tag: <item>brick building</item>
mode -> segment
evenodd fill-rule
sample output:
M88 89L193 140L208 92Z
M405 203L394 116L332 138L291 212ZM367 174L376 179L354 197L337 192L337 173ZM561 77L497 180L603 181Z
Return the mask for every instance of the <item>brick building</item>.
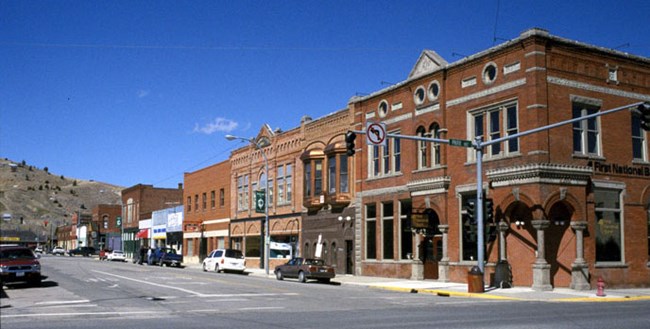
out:
M338 274L354 274L355 224L357 218L354 207L354 179L352 168L354 168L354 157L349 157L346 153L345 133L352 128L354 114L348 108L315 120L303 121L301 129L304 140L300 159L303 169L303 188L302 199L304 209L302 223L302 255L308 257L320 257L333 266Z
M184 210L183 239L184 261L190 263L199 263L211 249L230 247L229 229L231 208L230 161L225 161L184 175L184 188L183 197L185 201Z
M178 188L157 188L150 185L138 184L121 191L122 203L122 216L124 249L128 257L133 257L135 253L141 244L151 246L151 234L150 229L140 230L140 222L148 221L151 227L152 211L163 209L182 204L183 192L182 184L179 184Z
M293 255L300 253L298 242L301 241L302 181L297 178L302 177L302 166L299 159L301 151L302 135L300 129L294 129L284 132L272 129L265 124L249 144L232 152L230 157L231 169L230 183L231 187L231 214L230 233L231 247L244 251L247 267L264 267L264 227L265 213L256 211L255 202L255 191L263 193L266 186L266 172L264 156L267 158L269 195L268 208L270 242L291 244ZM271 269L286 261L284 251L271 249L269 263Z
M509 265L514 285L544 290L560 287L589 290L600 276L611 286L648 286L650 282L650 214L650 168L647 132L640 129L638 117L626 110L491 145L483 150L483 195L494 202L493 222L487 224L485 240L486 279L492 280L499 260ZM532 29L509 41L449 64L435 52L427 50L422 53L406 80L366 96L352 98L349 105L359 131L369 122L385 122L388 133L444 139L474 140L477 136L487 141L612 108L650 100L650 59L561 38L539 29ZM394 138L389 138L387 147L357 142L355 169L359 224L357 239L360 243L357 274L464 282L471 267L477 265L477 227L467 215L468 204L477 196L476 152L471 148Z
M120 205L112 205L102 204L94 207L91 212L94 233L92 233L93 245L102 248L114 249L121 250L121 228L117 224L117 218L121 216L122 206Z

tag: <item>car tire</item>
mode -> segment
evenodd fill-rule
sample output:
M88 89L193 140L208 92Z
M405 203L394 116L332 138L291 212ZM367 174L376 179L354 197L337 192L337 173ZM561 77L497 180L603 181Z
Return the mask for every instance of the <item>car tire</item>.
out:
M283 279L283 275L281 271L279 270L277 270L276 273L276 279L280 281L284 280Z
M205 272L207 272L207 268L205 263L203 263L202 266L202 270Z
M219 271L219 265L217 264L215 264L215 268L214 269L215 273L219 273L220 269Z
M298 277L299 282L304 283L306 282L306 276L304 272L305 271L300 271Z
M165 262L161 259L160 261L159 259L159 264L157 264L161 267L163 267L164 263Z

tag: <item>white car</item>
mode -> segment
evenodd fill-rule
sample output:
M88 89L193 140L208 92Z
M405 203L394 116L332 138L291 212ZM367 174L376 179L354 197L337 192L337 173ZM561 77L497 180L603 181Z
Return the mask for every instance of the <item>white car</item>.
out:
M239 250L231 249L215 249L203 260L202 265L203 271L213 271L217 272L224 271L233 271L242 273L246 270L244 254Z
M54 255L65 255L66 251L65 249L59 246L55 246L52 250L51 253Z
M126 257L124 253L122 251L118 250L113 250L113 251L108 253L106 256L106 260L109 261L119 261L126 262Z

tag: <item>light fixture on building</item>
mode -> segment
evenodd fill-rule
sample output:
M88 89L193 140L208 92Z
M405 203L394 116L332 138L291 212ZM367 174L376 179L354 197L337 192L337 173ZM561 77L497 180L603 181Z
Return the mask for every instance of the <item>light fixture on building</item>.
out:
M518 220L516 221L515 222L515 223L518 229L519 228L520 228L525 225L525 222L522 220Z

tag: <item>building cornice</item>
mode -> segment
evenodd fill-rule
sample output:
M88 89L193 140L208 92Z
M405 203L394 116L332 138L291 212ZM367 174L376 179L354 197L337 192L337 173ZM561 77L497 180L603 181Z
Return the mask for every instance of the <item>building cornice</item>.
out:
M447 176L438 176L440 177L435 177L417 180L412 181L406 184L408 190L412 196L419 196L423 195L445 193L447 192L451 182L451 177Z
M562 164L543 163L541 164L529 164L518 166L500 168L487 171L485 176L490 180L492 187L499 187L529 184L557 184L581 186L586 186L593 174L593 170L591 167L566 165Z

